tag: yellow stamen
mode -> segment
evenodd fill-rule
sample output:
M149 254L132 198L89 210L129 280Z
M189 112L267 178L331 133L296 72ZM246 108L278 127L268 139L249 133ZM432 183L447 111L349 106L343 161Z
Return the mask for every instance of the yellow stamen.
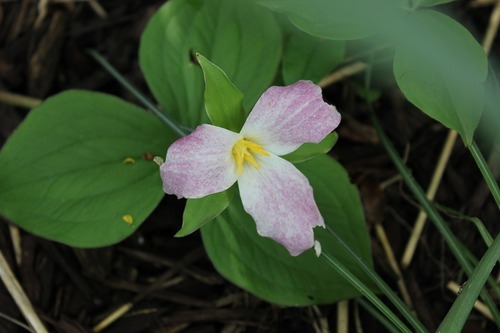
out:
M235 144L232 149L232 153L234 158L236 162L238 174L241 174L243 170L243 165L245 161L247 162L259 170L260 165L259 164L253 155L253 154L257 154L265 156L269 156L270 154L264 150L261 146L255 143L244 139L239 139Z

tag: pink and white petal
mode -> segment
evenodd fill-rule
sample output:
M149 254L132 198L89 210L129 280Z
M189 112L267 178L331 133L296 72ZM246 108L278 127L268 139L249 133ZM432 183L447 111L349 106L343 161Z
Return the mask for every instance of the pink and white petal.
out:
M323 101L321 88L309 81L299 81L293 85L282 87L270 87L260 98L249 115L240 133L246 138L263 146L266 150L279 156L290 153L306 142L318 143L339 125L341 116L334 106L328 104Z
M163 182L163 190L168 194L174 194L179 198L198 198L226 190L235 183L238 177L237 170L232 153L232 148L237 140L242 137L238 134L223 128L210 125L200 125L192 133L174 142L168 149L165 163L161 165L160 169Z
M314 246L314 238L313 227L318 226L324 226L324 222L315 202L312 188L304 175L289 162L275 155L271 155L267 157L258 157L259 169L250 166L246 167L238 180L238 184L241 198L245 211L251 215L255 221L259 235L270 238L283 245L293 257Z

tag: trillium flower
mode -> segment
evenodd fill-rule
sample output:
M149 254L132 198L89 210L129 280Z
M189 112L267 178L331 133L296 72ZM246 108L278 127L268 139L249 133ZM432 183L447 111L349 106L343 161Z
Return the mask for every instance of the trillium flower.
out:
M292 85L284 87L271 87L260 97L239 133L215 126L204 124L199 126L190 134L174 142L168 150L165 163L161 164L161 175L163 182L163 190L180 198L198 198L224 191L237 182L244 210L255 219L258 234L281 243L293 257L314 246L313 227L325 225L323 219L314 200L313 191L306 177L291 163L281 157L294 151L305 142L318 143L337 127L341 117L334 107L323 101L320 88L309 81L300 81Z

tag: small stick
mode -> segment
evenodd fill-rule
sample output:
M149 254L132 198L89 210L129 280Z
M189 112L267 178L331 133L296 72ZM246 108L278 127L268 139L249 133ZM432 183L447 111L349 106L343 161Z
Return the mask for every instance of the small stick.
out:
M133 307L133 303L129 302L129 303L124 304L105 318L105 319L96 325L92 330L97 333L100 332L121 317L126 313Z
M15 225L11 224L9 224L9 229L14 251L16 262L18 266L21 264L22 260L22 253L21 240L19 228Z
M18 94L12 93L5 91L0 91L0 103L8 104L14 106L29 109L31 109L41 104L42 100L35 98Z
M9 292L18 306L25 318L30 324L37 333L49 333L33 308L30 301L16 278L13 273L1 250L0 251L0 277Z
M477 299L474 304L474 308L479 312L492 321L494 321L494 319L490 311L486 305ZM458 295L460 293L461 287L456 282L452 281L451 281L447 283L447 288L453 292Z
M434 198L443 175L445 168L447 164L457 137L457 132L453 130L450 130L442 150L429 187L426 194L428 200L432 201ZM401 262L403 268L407 268L411 262L417 245L424 227L427 216L424 210L421 209L416 220L415 224L403 255Z
M355 62L347 66L339 69L340 70L335 71L321 80L318 84L320 87L324 88L347 77L357 74L367 69L367 64L360 62Z
M108 16L106 11L102 6L97 0L88 0L90 6L98 16L102 18L106 18Z
M348 333L349 321L349 301L347 300L342 300L344 301L339 301L337 304L337 333Z
M393 271L397 277L397 283L402 295L404 302L411 308L413 308L412 301L404 280L403 276L399 267L395 256L392 248L388 240L386 232L381 223L375 223L375 228L377 236L383 248L389 263Z

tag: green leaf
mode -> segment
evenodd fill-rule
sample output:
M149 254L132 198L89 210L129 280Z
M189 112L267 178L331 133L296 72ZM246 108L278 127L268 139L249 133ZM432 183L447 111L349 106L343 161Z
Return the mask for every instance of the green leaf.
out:
M206 196L206 197L195 199L188 199L186 205L183 215L183 224L181 229L176 233L175 237L183 237L188 235L197 230L205 224L209 222L219 215L227 208L234 196L234 187L232 187L225 191Z
M337 0L333 1L319 0L252 0L272 10L286 14L293 23L302 30L312 35L323 38L337 40L347 40L363 38L376 33L380 30L384 28L389 24L394 11L398 7L392 4L393 0Z
M281 157L293 163L297 163L305 161L314 157L320 154L324 154L330 151L336 143L338 139L338 135L336 132L332 132L325 137L321 142L317 144L313 143L306 143L300 146L298 149L291 153Z
M282 71L284 83L288 85L302 79L309 80L317 83L332 70L336 67L343 61L345 53L345 41L336 41L319 38L308 35L295 28L295 32L290 35L286 40L283 58Z
M456 1L457 0L414 0L413 6L416 8L425 7L430 7L448 3Z
M164 155L167 147L175 138L158 119L139 108L109 95L80 91L68 91L50 98L37 108L33 109L5 145L0 154L0 213L9 220L26 230L40 236L77 247L96 247L116 243L135 231L156 206L163 196L162 186L157 165L151 160L154 155Z
M282 48L282 38L280 29L273 15L266 9L243 0L170 0L153 17L142 36L139 50L140 64L150 89L165 111L178 122L191 127L208 122L203 100L204 86L202 70L193 58L196 52L201 53L222 69L235 85L245 92L244 109L248 111L264 91L272 82L277 72Z
M209 61L202 54L196 54L197 58L202 68L205 82L205 92L204 96L205 104L205 110L213 125L225 128L235 132L239 132L245 120L245 113L242 107L242 103L244 96L221 69Z
M402 91L409 100L424 112L444 125L457 131L468 146L472 142L474 131L480 119L484 105L485 90L484 85L487 75L487 59L481 47L467 30L461 25L446 15L430 10L418 10L409 15L405 22L405 33L395 37L397 43L394 64L394 71L396 79Z
M341 299L358 296L359 292L337 273L333 272L327 262L316 257L312 249L296 257L291 257L284 247L269 239L261 237L257 234L255 224L252 218L244 212L240 199L234 199L226 211L201 229L205 248L216 269L231 282L270 302L286 305L302 305L328 303ZM370 242L365 224L359 196L355 187L349 182L348 175L338 163L327 156L323 155L297 165L297 168L309 178L319 208L327 224L336 230L358 255L371 265ZM344 249L338 244L332 241L327 231L322 228L315 228L315 236L321 243L324 252L333 253L360 279L372 287L373 285L350 258Z

